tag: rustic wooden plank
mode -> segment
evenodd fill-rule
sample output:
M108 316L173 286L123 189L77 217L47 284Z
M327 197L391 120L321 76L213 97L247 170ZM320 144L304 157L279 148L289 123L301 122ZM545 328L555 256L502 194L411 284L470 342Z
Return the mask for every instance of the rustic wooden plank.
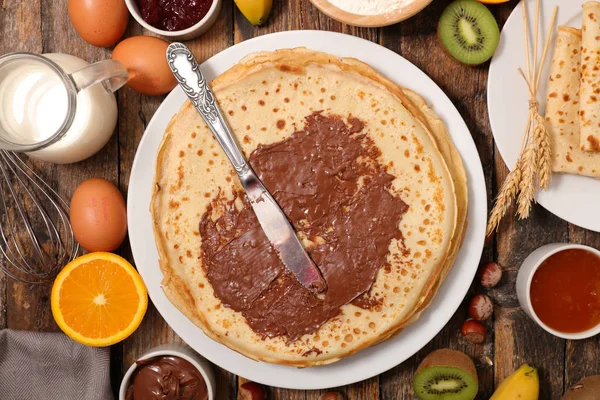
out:
M17 51L41 51L42 43L40 25L41 25L40 2L36 1L26 3L10 1L6 4L6 8L0 12L0 25L3 39L0 43L1 54ZM10 327L16 329L33 324L32 317L40 309L36 306L32 310L30 298L24 299L31 286L17 283L4 276L1 283L2 287L0 291L2 306L2 317L0 317L1 327ZM21 310L27 306L28 311L24 317L27 323L20 325L19 311L14 309L15 303L20 303Z
M118 165L118 185L122 193L126 196L131 168L137 145L143 134L146 125L161 100L150 98L144 105L143 96L126 87L117 91L117 99L119 107L119 112L117 129ZM165 337L169 338L170 329L150 302L148 309L140 327L127 340L111 347L111 381L114 395L118 393L122 376L135 361L139 357L146 351L156 345L165 343ZM128 37L140 35L144 33L141 27L130 17L129 24L124 36ZM126 240L119 253L122 257L133 263L129 242ZM158 104L151 104L155 107L148 112L143 108L153 101ZM173 342L177 342L177 338L173 338Z
M99 48L88 44L76 32L70 22L67 12L67 0L55 1L44 0L42 11L43 51L47 53L53 52L70 54L81 58L91 63L110 58L110 49ZM117 135L113 134L108 143L97 154L86 160L72 165L58 166L53 166L53 182L59 193L64 199L70 199L73 192L80 183L88 178L97 177L105 178L118 186L118 148ZM111 347L111 382L114 394L117 395L121 376L120 360L121 356L121 343Z
M9 52L22 51L37 52L41 52L42 48L41 29L41 0L23 1L7 0L4 7L0 12L0 28L3 34L0 43L0 48L3 54Z
M153 305L149 304L148 311L141 325L135 333L123 342L123 363L124 371L141 356L152 348L159 345L171 343L182 344L183 342L168 326L156 310Z
M137 147L148 123L163 100L165 96L153 97L142 96L128 88L122 88L118 95L120 113L119 118L118 140L119 154L119 182L120 188L123 193L127 192L130 177L131 168ZM117 385L127 368L140 356L151 348L164 343L184 343L169 327L151 303L141 325L135 333L123 343L122 348L116 345L113 354L117 359L113 366L113 376L118 376ZM232 2L224 2L220 17L214 26L205 34L199 38L187 43L200 62L230 46L232 41ZM233 375L215 366L214 370L217 378L217 399L234 399L236 392L236 380ZM148 35L151 34L140 26L131 19L125 36ZM133 262L130 248L127 241L120 253L129 260Z
M117 92L119 112L117 132L118 140L119 161L118 182L120 190L126 195L128 187L130 173L137 146L144 132L147 123L162 100L162 97L145 97L128 88L124 87ZM123 343L113 346L111 354L113 358L111 365L112 376L117 376L118 380L113 379L113 391L117 390L122 376L129 367L136 359L155 346L166 343L180 343L179 338L175 335L150 302L147 312L139 328L127 339ZM125 36L128 37L142 35L146 33L131 17ZM127 240L120 250L120 255L133 262L129 243Z
M527 316L520 308L516 297L515 286L517 273L521 262L534 250L540 246L548 243L568 241L567 224L540 207L536 206L529 220L517 222L513 219L504 221L497 236L498 261L505 267L505 275L500 285L492 291L497 304L496 310L495 329L496 354L495 359L495 380L497 385L522 364L526 362L539 368L541 384L540 398L560 398L563 389L565 350L565 342L547 333ZM498 183L505 177L506 171L499 171L505 166L499 165Z
M540 399L560 399L563 392L563 379L562 375L564 359L564 342L546 333L530 319L519 308L503 308L499 311L500 315L496 322L496 343L502 343L502 349L497 345L497 351L495 363L496 371L496 379L498 383L525 362L538 367L540 376Z
M403 56L426 73L445 91L457 108L470 130L479 152L484 169L489 198L491 198L491 183L493 167L493 142L487 116L486 95L487 68L466 67L450 59L444 52L437 38L437 22L448 1L434 2L422 13L397 25L383 28L380 38L381 44ZM451 348L463 351L474 359L477 365L480 383L480 393L478 398L484 399L489 398L493 384L493 370L481 361L486 357L493 358L494 350L492 334L488 336L487 341L482 345L474 345L465 341L460 334L461 325L467 317L466 310L469 301L474 293L485 292L475 282L462 304L445 328L437 335L435 339L415 355L401 365L383 374L381 379L382 399L411 398L414 394L412 387L413 374L421 360L433 350L441 348ZM483 260L491 260L493 249L489 244L484 251Z
M0 38L0 54L4 54L16 51L35 51L41 48L41 42L39 29L32 31L30 36L26 39L24 32L39 25L39 12L31 14L30 10L39 10L40 6L39 1L33 1L25 5L17 2L10 2L6 3L6 7L0 11ZM10 306L7 296L7 287L12 281L3 274L0 274L0 329L7 327L8 321L8 313Z
M41 330L53 323L52 318L49 314L48 285L39 286L22 284L11 280L7 284L5 293L7 306L6 325L13 329L22 329ZM4 19L1 26L5 26L3 38L8 38L4 44L4 52L25 51L40 52L42 48L41 15L41 5L39 1L31 2L10 2L2 13Z
M565 342L550 335L528 318L520 308L516 297L515 284L518 269L522 261L534 250L544 244L556 242L565 242L569 240L568 224L548 212L537 204L533 209L532 216L526 221L516 221L514 209L508 210L509 217L502 224L496 237L497 260L505 267L506 273L502 284L492 291L499 304L496 310L495 330L496 334L495 380L497 385L523 363L528 362L539 368L541 384L540 399L559 399L563 392L565 353ZM508 172L500 154L496 152L496 168L495 191ZM500 21L504 21L518 3L514 2L495 9Z
M565 357L565 366L564 389L565 390L572 386L581 379L587 376L600 374L599 362L600 358L600 353L599 349L598 338L596 337L584 340L576 341L567 341Z
M600 366L598 362L600 358L600 344L597 338L591 338L586 340L572 341L567 341L565 356L565 379L564 386L565 390L570 387L583 377L591 375L596 375L600 373ZM600 234L570 224L569 229L570 242L591 246L597 249L600 248Z
M520 308L516 297L515 286L517 273L521 263L532 251L544 244L568 241L568 228L566 223L548 212L539 206L535 206L531 218L526 221L518 221L514 218L505 219L496 237L497 242L498 262L504 266L505 272L501 285L491 291L496 301L495 338L496 347L495 366L495 378L496 386L509 374L526 362L539 368L541 384L540 398L558 399L563 391L565 352L565 342L547 333L527 316ZM498 155L497 164L497 185L506 177L507 171ZM514 215L514 209L510 209L508 215Z
M273 387L265 387L266 389L268 399L279 400L303 400L307 399L318 398L318 397L315 393L314 397L309 397L308 392L299 390L290 390Z

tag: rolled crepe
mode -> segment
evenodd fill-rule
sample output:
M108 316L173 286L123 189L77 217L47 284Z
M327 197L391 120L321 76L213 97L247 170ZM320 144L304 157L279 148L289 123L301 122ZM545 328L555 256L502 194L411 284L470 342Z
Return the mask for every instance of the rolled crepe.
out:
M580 129L578 112L579 106L581 51L580 53L582 35L579 29L561 26L558 30L558 35L555 52L552 61L545 116L548 133L550 137L553 161L552 168L554 172L570 173L590 176L600 178L600 153L581 151L579 135Z
M580 116L580 141L581 149L588 151L600 152L600 83L598 78L600 70L600 2L590 1L583 4L583 16L581 53L581 78L580 95L581 103L579 112Z

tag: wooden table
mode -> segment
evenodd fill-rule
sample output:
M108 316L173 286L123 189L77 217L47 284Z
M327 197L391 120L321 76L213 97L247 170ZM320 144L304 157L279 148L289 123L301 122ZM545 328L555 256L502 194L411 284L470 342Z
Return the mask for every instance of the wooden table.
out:
M584 376L600 372L598 338L580 341L564 341L547 334L526 316L519 307L514 287L518 265L531 251L545 243L573 241L600 248L600 235L571 225L536 206L530 219L524 223L506 219L495 238L484 249L483 261L494 259L505 266L505 277L497 288L485 291L497 303L491 331L484 345L473 345L462 339L459 330L466 317L466 303L459 309L445 328L432 342L403 364L377 377L339 389L350 399L413 399L412 375L420 360L434 349L449 347L461 350L472 356L479 365L480 389L479 399L488 399L501 380L525 361L541 368L541 399L559 399L565 389ZM436 24L448 0L437 0L417 16L403 23L380 29L362 29L345 26L323 15L306 0L276 0L267 26L259 28L252 27L235 7L232 0L225 0L219 21L207 34L188 44L199 59L203 60L234 44L259 35L286 30L315 29L338 31L365 38L389 48L406 58L427 73L450 97L469 126L484 168L490 200L508 171L494 145L488 119L486 96L488 64L476 68L463 66L449 59L444 53L436 37ZM135 152L146 125L163 99L142 96L126 88L118 92L119 116L118 128L108 145L94 157L78 164L63 166L34 163L34 167L67 199L82 180L92 177L104 177L116 183L125 196ZM5 0L5 8L0 10L0 54L18 51L42 53L61 52L76 55L91 62L109 58L112 50L92 47L80 38L69 23L66 0ZM57 331L49 305L50 286L27 286L0 276L0 327L25 330ZM167 325L151 304L141 326L127 341L112 347L112 384L116 394L123 373L144 351L158 344L181 341ZM217 399L235 399L237 390L237 377L217 368ZM268 388L269 399L317 400L320 393ZM500 23L504 22L517 2L490 7ZM126 36L147 34L131 17ZM130 249L126 242L118 252L132 261ZM493 361L493 368L482 361L486 356ZM482 291L474 284L470 293Z

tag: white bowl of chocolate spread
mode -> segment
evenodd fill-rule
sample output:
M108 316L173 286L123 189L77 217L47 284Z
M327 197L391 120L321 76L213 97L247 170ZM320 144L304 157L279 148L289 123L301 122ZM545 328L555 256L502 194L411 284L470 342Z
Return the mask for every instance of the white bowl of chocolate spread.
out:
M124 375L119 392L119 400L146 400L165 399L188 400L213 400L215 395L214 390L216 385L212 368L209 362L200 356L187 346L176 344L165 344L149 350L132 365Z

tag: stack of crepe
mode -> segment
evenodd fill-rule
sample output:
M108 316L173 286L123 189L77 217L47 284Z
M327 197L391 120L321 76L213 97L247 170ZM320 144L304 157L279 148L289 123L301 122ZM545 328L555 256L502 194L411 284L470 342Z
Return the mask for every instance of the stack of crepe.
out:
M600 178L600 101L600 84L598 77L600 66L600 3L593 1L583 4L583 22L581 30L570 27L559 26L557 43L552 63L546 109L547 128L552 142L553 158L553 171L582 175Z
M335 266L349 273L335 275L330 262L317 262L328 285L324 300L305 290L298 296L288 295L294 287L279 262L263 262L265 252L252 252L261 237L253 236L242 249L249 255L232 267L212 261L213 254L230 254L232 244L247 237L246 228L224 217L246 208L238 196L242 189L229 162L191 103L187 102L169 124L158 155L154 194L151 207L161 268L164 274L163 288L170 301L210 337L253 359L302 367L328 364L389 338L416 320L429 305L454 262L465 233L467 209L467 180L461 159L443 123L417 93L399 87L362 62L300 48L250 55L215 80L212 85L217 100L242 149L250 159L264 148L279 148L293 138L308 136L307 121L333 119L338 126L360 126L360 132L350 134L373 151L357 162L372 162L372 168L383 168L390 178L389 195L399 198L408 206L399 223L391 220L389 209L376 209L368 213L372 221L385 220L400 237L377 247L387 249L387 257L371 279L358 282L354 276L375 262L368 260ZM289 333L308 320L307 307L329 299L331 294L351 290L356 283L362 284L362 303L348 302L331 311L329 318L298 334ZM301 238L309 253L318 255L315 249L336 248L333 226L314 238L309 233ZM314 157L336 161L334 156L322 156L324 150L289 159L289 166L309 166ZM223 232L232 232L232 237L211 248L213 237L203 226L212 223ZM268 179L270 171L286 165L254 165L266 186L280 184ZM321 170L340 175L340 183L352 188L350 178L337 172L347 170L338 167ZM288 213L299 235L310 220L295 220L296 213ZM313 183L307 182L306 187L289 189L301 200ZM335 148L338 133L332 129L331 143L323 148ZM278 202L283 191L270 189ZM372 180L362 179L362 187L372 184ZM296 176L290 175L288 179L295 183ZM348 232L356 228L348 225Z

